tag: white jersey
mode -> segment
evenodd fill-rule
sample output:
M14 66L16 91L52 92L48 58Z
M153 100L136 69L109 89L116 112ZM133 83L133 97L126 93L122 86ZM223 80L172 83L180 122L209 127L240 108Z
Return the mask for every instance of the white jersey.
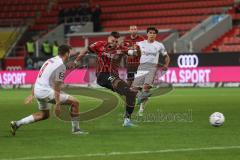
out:
M66 71L66 67L63 63L62 59L58 56L51 58L46 61L41 68L38 74L37 80L36 80L34 89L34 93L37 98L44 98L48 96L50 90L52 90L54 81L59 81L63 82L64 80L64 76Z
M141 52L140 64L148 63L151 64L158 64L159 56L160 54L164 56L165 55L167 55L167 53L165 48L163 44L157 41L153 41L155 42L150 43L146 40L143 40L145 41L137 42L137 44L140 48Z

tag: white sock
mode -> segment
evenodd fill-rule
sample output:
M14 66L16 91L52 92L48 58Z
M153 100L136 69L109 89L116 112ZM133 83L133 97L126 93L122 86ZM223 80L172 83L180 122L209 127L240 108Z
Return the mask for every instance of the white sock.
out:
M79 129L80 127L79 126L79 122L78 117L72 117L72 122L71 120L72 126L72 130Z
M138 98L140 98L142 94L142 91L138 91L137 95L135 96Z
M140 107L139 112L143 112L144 110L144 103L140 103Z
M31 115L29 116L24 118L16 122L16 124L18 127L22 125L28 124L34 122L34 118L33 115Z
M124 123L126 123L130 121L130 119L128 118L124 118Z

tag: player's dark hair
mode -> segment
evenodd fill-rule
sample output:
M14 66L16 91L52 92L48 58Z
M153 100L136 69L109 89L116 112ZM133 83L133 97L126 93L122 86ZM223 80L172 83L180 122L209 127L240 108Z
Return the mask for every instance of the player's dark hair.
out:
M147 28L147 33L150 31L155 31L156 34L158 34L158 29L156 27L152 26L151 26Z
M71 49L71 47L67 45L61 45L60 47L59 45L59 50L58 55L63 56L67 53L69 53Z
M110 35L111 36L116 37L114 38L119 38L120 37L120 33L116 31L112 31Z

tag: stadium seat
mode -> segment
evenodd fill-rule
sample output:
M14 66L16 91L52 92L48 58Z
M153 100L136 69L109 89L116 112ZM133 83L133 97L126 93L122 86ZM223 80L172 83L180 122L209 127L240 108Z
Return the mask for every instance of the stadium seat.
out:
M238 37L224 37L223 42L224 44L228 44L229 45L230 44L235 45L240 44L240 38Z
M168 0L164 1L160 0L151 0L147 1L143 0L135 0L131 1L125 0L120 1L108 0L101 0L103 1L94 0L92 6L99 4L102 8L102 16L101 14L102 25L105 31L110 31L113 29L128 30L129 25L134 24L138 25L140 27L145 27L150 25L159 26L160 28L171 27L175 27L169 29L178 29L179 33L184 33L191 28L187 27L193 24L197 24L202 21L210 15L215 14L223 13L226 9L224 11L224 7L230 7L234 5L234 0L214 0L208 1L202 0L198 1L178 0ZM186 27L183 27L185 23Z
M102 20L106 20L115 19L113 20L122 19L127 19L144 18L162 17L178 17L185 16L202 15L203 13L208 14L216 14L224 12L222 8L211 9L213 8L198 8L196 9L184 9L176 10L164 11L166 10L160 11L145 11L140 14L138 12L134 12L130 14L128 13L124 13L108 14L104 14L101 16Z
M161 4L158 3L154 4L146 4L142 5L126 6L123 7L121 6L107 7L103 7L102 9L104 13L129 12L129 11L133 12L135 11L154 10L168 10L173 9L192 8L200 8L213 7L228 6L232 6L234 2L233 0L219 0L205 1L201 0L203 1L197 1L172 3L171 4L167 3Z
M204 16L187 16L180 18L176 17L158 18L139 19L130 20L132 19L121 20L109 21L103 22L103 25L106 27L123 26L128 26L132 24L140 25L157 24L173 24L190 23L194 23L199 22L203 20L208 17Z
M95 5L101 3L101 5L102 7L117 6L135 5L140 4L149 4L160 3L164 3L168 2L169 3L173 3L181 1L187 1L185 0L166 0L162 1L156 0L147 0L149 1L143 0L130 0L132 1L126 0L123 0L119 1L101 1L103 2L97 1L93 1L93 4L91 5Z
M236 52L240 51L240 45L221 45L223 46L219 46L218 48L220 52Z
M240 51L240 46L239 48L240 40L240 28L237 26L235 26L227 32L222 36L216 40L202 51L208 52L212 52L214 50L218 50L222 52L231 51Z

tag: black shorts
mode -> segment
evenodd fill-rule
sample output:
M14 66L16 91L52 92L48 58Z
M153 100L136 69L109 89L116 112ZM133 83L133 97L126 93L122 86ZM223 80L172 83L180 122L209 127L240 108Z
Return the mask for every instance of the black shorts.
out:
M127 80L130 81L134 81L135 75L136 72L127 72Z
M103 87L113 90L113 87L111 81L110 82L109 77L112 75L110 73L106 72L101 72L96 74L97 78L97 84Z
M127 69L127 80L130 81L134 81L135 75L137 72L138 66L134 65L135 66L128 66Z

